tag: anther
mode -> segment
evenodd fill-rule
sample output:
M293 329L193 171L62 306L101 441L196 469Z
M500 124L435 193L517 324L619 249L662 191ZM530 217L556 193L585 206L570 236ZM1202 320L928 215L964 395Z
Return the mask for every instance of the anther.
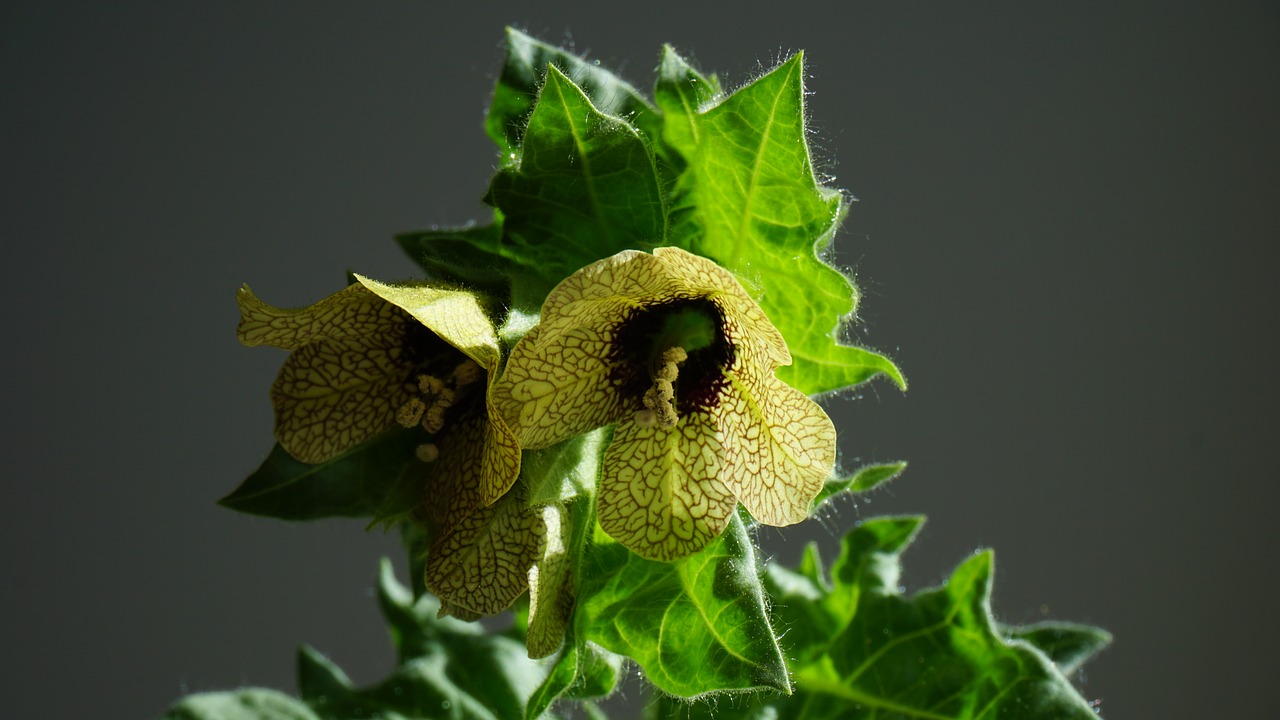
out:
M415 452L416 457L422 462L426 463L430 463L436 460L439 456L439 449L434 443L424 443L416 447Z
M422 419L422 426L428 432L434 434L439 432L443 429L444 423L444 414L448 407L437 404L427 410Z
M425 395L432 396L436 394L445 387L443 381L433 376L424 374L418 377L419 390Z
M471 359L466 359L453 370L454 388L460 388L469 385L479 379L482 375L482 371L479 365Z
M407 428L412 427L418 423L426 410L426 405L421 399L414 397L408 400L405 404L401 406L397 412L396 419L400 425Z
M639 411L635 417L636 422L645 427L654 425L666 429L674 427L678 420L674 404L675 397L674 382L678 376L678 364L687 359L687 353L682 347L674 346L664 351L661 358L662 365L653 374L653 385L645 392L642 401L647 411ZM651 413L642 419L640 413L646 412Z

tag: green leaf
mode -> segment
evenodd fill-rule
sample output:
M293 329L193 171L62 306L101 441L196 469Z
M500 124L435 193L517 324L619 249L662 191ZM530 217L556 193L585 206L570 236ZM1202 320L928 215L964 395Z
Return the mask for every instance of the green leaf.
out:
M548 268L536 265L536 258L526 257L503 236L500 212L495 212L498 222L492 225L405 233L395 237L403 251L420 266L429 277L440 279L471 289L496 300L495 305L508 305L513 312L537 315L546 294L546 289L555 285L562 277L548 273Z
M534 506L552 503L564 503L578 497L593 495L598 478L600 458L605 447L604 440L606 430L602 428L570 439L545 449L524 451L521 463L521 474L529 489L527 503Z
M201 693L188 696L179 701L163 716L162 720L321 720L306 704L275 690L256 688L246 688L232 691Z
M637 130L622 120L599 112L579 87L554 66L550 69L524 134L518 162L499 171L492 180L487 198L504 216L504 253L523 266L540 268L541 277L524 279L537 287L526 291L524 297L544 297L558 281L585 265L627 248L650 248L661 243L666 234L664 206L652 155Z
M905 379L891 361L876 352L842 344L839 340L856 307L857 293L849 279L819 258L841 222L847 205L840 192L817 185L805 137L802 58L799 54L702 114L687 117L691 129L677 132L683 144L696 135L697 143L672 198L669 242L710 258L735 272L749 287L755 284L762 308L785 337L795 362L777 370L778 377L810 395L854 385L882 373L905 389ZM805 293L793 292L797 282L805 285Z
M851 475L841 478L834 478L827 481L822 489L815 498L813 505L815 509L833 497L845 493L861 493L866 492L894 479L907 468L907 462L896 462L892 463L868 465L860 468Z
M378 519L391 519L411 510L418 501L419 474L404 472L414 456L414 449L421 440L415 432L395 429L323 463L313 465L296 460L277 443L262 465L233 492L218 501L222 506L245 513L289 520L310 520L329 517L368 517Z
M565 646L544 683L533 694L526 709L525 720L537 719L559 699L580 700L602 698L612 694L621 679L624 658L591 643L581 641L571 627L565 639Z
M577 629L575 618L578 610L576 588L581 587L588 571L580 559L595 553L593 537L596 524L594 508L596 487L593 482L585 488L586 492L572 500L567 506L569 525L568 553L571 564L571 582L560 576L561 591L573 595L561 601L573 606L569 616L561 651L545 682L534 694L526 710L527 720L537 717L559 699L578 699L603 697L612 693L621 677L622 657L587 641ZM612 427L600 430L599 442L602 448L611 441Z
M409 592L396 581L389 562L383 560L378 596L397 651L398 666L387 679L367 689L356 689L342 670L315 651L304 647L299 655L299 686L303 699L327 720L343 720L360 717L507 720L524 716L525 704L547 674L546 664L529 660L520 641L503 635L487 635L480 626L447 618L437 619L439 602L427 595L415 602Z
M784 661L768 618L753 547L742 523L736 517L722 536L701 551L674 564L645 560L598 532L591 552L580 560L584 565L575 621L580 636L636 661L654 685L673 696L692 697L714 692L771 688L786 692L790 687Z
M694 155L700 140L698 127L697 116L702 108L717 99L721 91L718 80L714 75L704 76L677 54L671 46L667 45L663 47L654 94L656 102L663 115L662 142L677 152L684 160Z
M726 720L741 718L913 718L959 720L1014 718L1029 720L1096 720L1093 710L1045 656L1022 642L1007 642L996 629L989 608L993 554L976 553L958 567L944 586L904 598L899 589L900 555L918 531L921 517L867 520L844 537L841 555L833 565L829 589L806 575L773 566L767 577L792 664L796 693L791 699L759 693L751 702L714 707L714 716ZM713 708L704 703L681 706L660 699L659 717L712 717Z
M1045 654L1063 674L1070 675L1094 655L1111 643L1112 634L1100 628L1081 624L1049 621L1021 627L1001 626L1002 634L1009 639L1023 641Z
M559 48L541 42L513 28L506 28L507 52L502 72L496 86L486 121L486 132L498 146L505 163L514 161L519 147L524 143L526 122L542 87L548 66L552 66L583 90L592 103L603 113L628 120L637 127L649 131L656 129L660 120L655 109L635 88L600 66Z
M443 280L464 287L477 289L499 298L509 297L509 276L516 272L536 271L532 268L522 268L502 254L500 225L493 224L473 227L437 229L397 234L395 239L405 253L424 270L428 279Z

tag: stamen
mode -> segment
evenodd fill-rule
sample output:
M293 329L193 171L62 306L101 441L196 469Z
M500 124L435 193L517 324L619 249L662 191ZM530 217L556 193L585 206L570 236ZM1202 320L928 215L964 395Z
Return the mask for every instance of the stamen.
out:
M436 460L439 456L439 449L434 443L425 443L416 447L415 454L420 461L426 463L430 463Z
M423 418L422 425L425 430L430 433L438 433L443 429L444 423L444 413L447 408L437 405L433 405L427 412Z
M467 359L458 365L453 371L454 386L459 389L471 384L481 378L482 370L478 364L471 359Z
M675 397L674 382L678 376L678 365L687 359L687 353L682 347L674 346L664 351L661 357L661 365L653 374L653 385L647 390L642 399L643 404L652 417L648 416L641 417L642 410L636 413L635 421L645 428L655 424L665 430L674 427L678 420L674 404Z
M426 410L426 405L421 399L414 397L408 400L405 404L401 406L397 412L396 419L400 425L407 428L412 427L418 423Z
M445 387L443 381L433 376L424 374L418 377L419 389L424 395L433 396L440 392L439 391Z

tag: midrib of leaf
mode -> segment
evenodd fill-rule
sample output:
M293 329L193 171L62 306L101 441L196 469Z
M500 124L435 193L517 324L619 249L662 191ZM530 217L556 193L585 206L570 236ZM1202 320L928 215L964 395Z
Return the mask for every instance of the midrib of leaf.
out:
M613 245L613 234L607 224L601 221L603 216L590 160L578 126L565 98L562 88L558 82L554 85L560 105L570 129L570 133L573 139L582 163L584 181L591 201L595 224L606 237L609 246Z
M696 120L697 111L697 107L691 107L685 92L677 92L681 105L685 112L683 117L684 123L688 126L695 145L700 145L700 134Z
M997 701L1010 692L1021 683L1025 681L1026 677L1019 677L1014 682L1009 684L999 692L992 697L983 707L979 713L975 716L975 720L981 720L989 712L994 708Z
M700 597L693 587L693 583L687 574L688 566L682 565L678 572L682 588L691 601L691 603L697 610L712 635L722 648L733 657L751 666L767 671L764 666L737 653L730 647L727 640L720 635L713 621L707 614L705 609L699 601ZM664 614L663 626L665 627L667 614ZM680 599L676 598L672 600L672 605Z
M795 673L796 684L801 688L812 693L821 693L852 701L873 708L894 712L924 720L956 720L953 716L943 715L900 704L827 679L807 670L800 670ZM805 718L803 713L798 717Z
M757 189L762 159L770 137L777 113L778 106L784 93L780 91L775 94L768 118L753 160L751 177L746 193L743 210L735 240L733 258L743 257L742 248L748 224L752 216L752 210L755 194ZM794 66L788 70L787 81L795 70ZM781 87L788 87L785 80Z
M953 618L957 609L953 609L942 621L906 634L896 636L869 656L857 667L851 672L844 682L851 685L866 671L886 653L902 644L938 631L948 626Z
M324 463L310 465L309 469L291 478L286 482L265 487L253 493L236 498L236 502L239 503L274 493L298 483L318 473L327 469L329 465L343 458L344 454ZM371 461L367 458L361 458L361 467L367 467ZM366 442L378 442L378 437ZM356 446L351 452L361 448L363 446Z

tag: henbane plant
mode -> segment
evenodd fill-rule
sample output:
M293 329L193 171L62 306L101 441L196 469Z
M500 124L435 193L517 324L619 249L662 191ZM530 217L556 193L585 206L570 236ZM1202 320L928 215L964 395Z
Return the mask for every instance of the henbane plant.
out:
M288 520L359 516L402 533L409 556L410 589L399 584L389 562L380 569L379 598L398 653L398 667L378 685L359 689L329 660L307 647L299 653L299 698L256 687L189 696L173 706L166 718L288 719L604 717L596 702L613 694L628 663L654 688L649 717L784 718L1095 718L1067 677L1110 639L1096 628L1058 622L1014 629L994 622L989 606L993 554L982 551L960 565L945 586L906 597L898 587L899 560L924 518L868 518L847 531L829 571L812 545L796 569L760 560L753 540L756 525L796 525L839 495L865 492L901 473L904 462L843 469L836 454L837 429L814 398L882 376L905 391L905 377L885 355L843 341L859 300L851 280L822 259L848 208L845 195L816 181L806 139L802 54L731 93L664 47L652 99L595 64L509 29L506 60L484 125L501 158L484 200L495 209L488 225L402 234L397 240L421 270L421 278L386 282L361 276L305 309L277 309L246 287L239 292L241 342L290 350L271 391L277 445L261 467L221 502L234 510ZM510 611L515 620L507 630L487 632L476 620Z

